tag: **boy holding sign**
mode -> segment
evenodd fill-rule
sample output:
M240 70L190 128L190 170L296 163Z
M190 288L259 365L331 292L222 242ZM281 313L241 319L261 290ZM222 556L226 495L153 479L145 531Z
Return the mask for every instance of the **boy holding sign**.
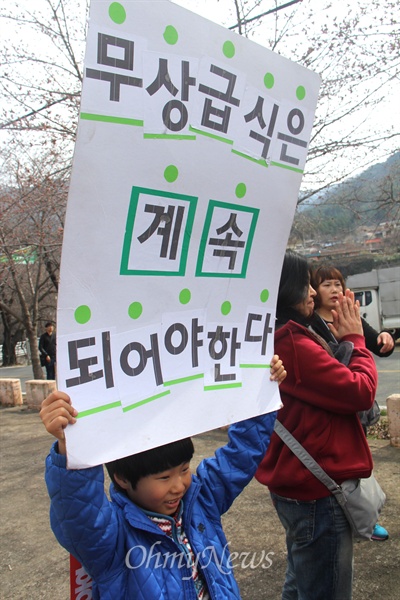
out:
M190 463L194 450L190 438L114 461L106 465L113 483L110 489L111 503L104 492L104 477L102 466L67 471L64 427L75 423L77 414L67 394L55 391L43 401L40 415L47 430L57 439L47 460L46 480L51 501L51 526L60 544L79 560L93 579L93 598L149 600L219 600L239 599L240 595L233 573L228 544L222 529L221 517L252 478L269 445L276 416L275 412L246 420L229 427L229 444L217 450L214 457L202 461L195 475L191 476ZM271 361L271 379L281 383L287 374L276 354Z

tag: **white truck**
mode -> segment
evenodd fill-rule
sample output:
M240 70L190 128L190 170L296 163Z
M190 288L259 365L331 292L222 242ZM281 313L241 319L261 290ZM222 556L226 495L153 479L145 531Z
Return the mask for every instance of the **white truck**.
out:
M361 309L361 316L375 329L379 332L384 329L390 330L396 339L400 337L400 266L396 267L380 268L365 273L349 276L346 281L347 287L354 291L357 300L359 300Z

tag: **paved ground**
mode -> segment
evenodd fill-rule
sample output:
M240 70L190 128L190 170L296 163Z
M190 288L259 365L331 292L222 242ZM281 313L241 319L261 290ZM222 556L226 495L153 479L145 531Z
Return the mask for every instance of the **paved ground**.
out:
M49 502L43 479L43 464L52 440L41 424L38 413L22 408L0 408L0 438L1 442L0 483L1 519L0 600L69 600L69 566L67 553L58 545L49 528L48 517ZM253 480L223 519L231 550L242 554L236 562L236 576L240 586L243 600L279 600L285 567L285 549L283 531L264 487ZM398 600L400 585L400 521L400 469L399 465L400 449L391 447L387 440L370 440L375 463L375 473L388 497L380 522L390 531L390 539L384 543L370 542L357 543L355 550L355 579L354 600L377 598L384 600ZM219 430L195 437L196 454L195 462L210 454L226 441L226 434ZM247 563L252 558L252 566Z

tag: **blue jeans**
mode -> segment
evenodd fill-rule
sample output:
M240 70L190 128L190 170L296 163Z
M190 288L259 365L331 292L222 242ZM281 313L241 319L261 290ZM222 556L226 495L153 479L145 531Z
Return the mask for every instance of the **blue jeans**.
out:
M54 358L51 358L50 362L45 362L46 376L47 380L55 380L55 368L56 362Z
M286 576L282 594L282 600L352 600L353 561L353 539L350 526L341 508L333 496L311 501L299 501L282 497L271 493L272 500L281 522L286 532L287 556L287 565Z

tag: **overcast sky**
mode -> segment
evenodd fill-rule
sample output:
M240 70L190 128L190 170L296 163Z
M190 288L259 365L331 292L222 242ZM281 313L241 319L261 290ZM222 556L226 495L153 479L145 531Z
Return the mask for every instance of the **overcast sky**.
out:
M392 27L380 23L381 16L388 24L394 15L379 13L379 8L373 8L373 0L353 0L350 4L345 0L337 0L333 2L326 0L303 0L296 5L279 11L279 22L281 23L294 14L290 28L292 35L298 27L299 34L285 39L285 43L278 46L278 51L288 58L295 59L294 49L302 48L307 49L310 40L314 34L318 34L324 24L328 24L328 37L329 28L336 18L340 19L351 14L352 9L357 14L360 5L369 10L373 9L372 34L371 40L375 41L380 34L383 40ZM388 124L400 132L400 112L397 105L400 94L400 83L398 79L385 88L385 100L374 109L366 108L364 114L367 129L372 123L384 131ZM226 27L232 26L237 22L234 10L234 0L174 0L175 3L187 8L200 15ZM249 37L264 46L269 47L268 39L273 38L275 25L275 15L267 15L259 25L250 32ZM37 35L30 39L25 36L21 41L21 30L8 25L3 31L3 36L12 35L14 41L27 45L31 42L33 53L37 53L40 41ZM35 12L45 5L44 0L8 0L7 4L3 4L2 11L15 11L18 5L25 6L30 10ZM254 16L274 6L274 1L266 0L250 15ZM384 147L390 152L395 151L399 144L398 139L394 139L392 143L387 142ZM342 132L340 127L351 127L355 124L341 121L337 131L339 136ZM312 9L314 24L307 20L309 9ZM303 25L307 25L309 36L300 33ZM68 5L77 9L78 4L71 0ZM121 0L122 4L129 5L130 0ZM331 106L334 111L335 98L331 99ZM254 4L256 0L249 0L249 4ZM279 4L285 4L288 0L282 0ZM360 73L360 79L364 79L364 73ZM377 153L377 162L381 159ZM357 45L357 34L354 39ZM78 18L83 21L83 15ZM365 39L360 39L364 44Z

